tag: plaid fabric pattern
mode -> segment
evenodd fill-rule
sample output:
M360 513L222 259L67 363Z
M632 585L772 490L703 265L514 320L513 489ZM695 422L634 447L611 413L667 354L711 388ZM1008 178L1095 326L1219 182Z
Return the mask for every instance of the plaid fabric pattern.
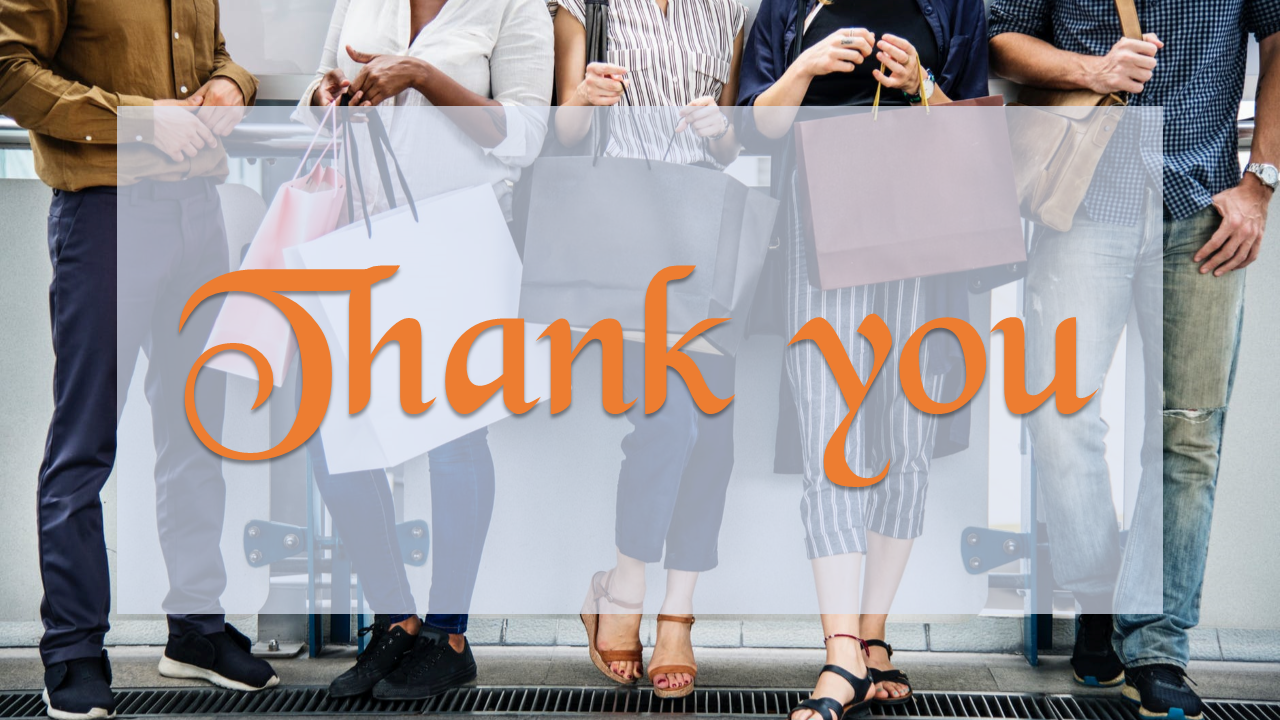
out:
M1135 0L1144 33L1155 33L1166 45L1157 53L1157 68L1142 92L1129 98L1130 105L1146 109L1126 114L1100 163L1085 202L1085 210L1093 221L1134 226L1140 219L1144 186L1149 182L1163 189L1165 207L1174 219L1183 219L1210 205L1212 196L1239 183L1236 122L1245 73L1248 32L1260 40L1280 30L1280 0ZM990 6L989 37L1010 31L1038 37L1066 51L1104 56L1122 35L1113 0L993 0Z

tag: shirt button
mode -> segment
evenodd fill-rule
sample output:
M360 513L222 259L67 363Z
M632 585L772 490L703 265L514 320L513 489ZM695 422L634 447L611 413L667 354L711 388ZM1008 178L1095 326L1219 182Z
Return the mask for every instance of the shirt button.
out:
M143 136L141 135L137 135L135 139L138 142L142 142L143 140Z
M175 40L179 39L180 37L179 33L178 32L174 32L173 36Z
M84 137L86 141L92 141L92 136L88 136L88 135Z
M188 92L188 87L184 85L180 87L180 92L184 94Z
M933 13L933 9L932 5L925 5L924 8L924 12L927 14L931 14Z

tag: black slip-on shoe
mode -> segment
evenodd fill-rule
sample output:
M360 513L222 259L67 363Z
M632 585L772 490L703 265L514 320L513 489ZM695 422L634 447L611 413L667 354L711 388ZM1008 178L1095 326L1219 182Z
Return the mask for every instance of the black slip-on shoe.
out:
M447 634L424 627L415 642L413 649L404 656L396 670L375 685L372 692L373 697L382 700L416 700L425 699L474 681L477 675L477 669L469 642L461 653L454 651L448 642Z
M1137 705L1140 717L1158 720L1200 720L1203 716L1203 704L1197 693L1188 686L1185 670L1175 665L1167 664L1155 664L1125 670L1126 685L1123 689L1123 695Z
M204 635L191 631L179 636L170 635L159 665L159 675L170 678L204 680L223 688L244 691L258 691L277 685L279 680L269 663L251 655L251 641L228 623L221 632Z
M45 669L43 700L49 717L59 720L105 720L116 716L116 703L111 688L112 675L107 652L103 650L100 657L77 659L51 665Z
M1074 672L1074 678L1077 683L1092 687L1112 687L1122 684L1125 680L1124 666L1114 649L1112 642L1113 627L1111 614L1081 614L1077 616L1075 642L1071 662Z
M379 620L372 627L361 629L361 634L371 633L368 645L357 657L355 665L332 681L329 687L329 697L334 698L343 698L357 696L371 691L375 685L389 675L397 668L404 657L415 646L416 638L400 627L392 627L384 620Z

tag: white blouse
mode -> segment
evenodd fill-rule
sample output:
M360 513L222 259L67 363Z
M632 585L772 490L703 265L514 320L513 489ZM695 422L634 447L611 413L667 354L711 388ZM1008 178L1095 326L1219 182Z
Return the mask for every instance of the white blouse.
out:
M378 108L416 200L461 188L490 183L508 211L511 186L520 176L520 170L536 160L545 137L554 70L553 26L544 0L449 0L410 43L410 0L337 0L317 74L301 99L293 117L315 128L317 117L309 102L325 73L337 66L352 81L363 67L348 56L346 46L365 53L404 55L421 59L474 93L500 102L505 107L506 138L492 149L482 147L413 88L383 102ZM387 208L365 133L358 129L361 173L372 213Z

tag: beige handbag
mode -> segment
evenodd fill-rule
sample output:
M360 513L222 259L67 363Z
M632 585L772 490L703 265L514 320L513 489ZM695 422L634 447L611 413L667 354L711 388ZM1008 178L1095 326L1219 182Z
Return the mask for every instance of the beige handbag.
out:
M1125 100L1117 94L1105 95L1082 89L1066 91L1024 87L1013 105L1030 107L1009 112L1009 127L1015 167L1015 182L1023 214L1027 219L1059 231L1068 231L1090 185L1098 163L1124 111ZM1115 0L1124 37L1141 40L1142 34L1134 0Z

